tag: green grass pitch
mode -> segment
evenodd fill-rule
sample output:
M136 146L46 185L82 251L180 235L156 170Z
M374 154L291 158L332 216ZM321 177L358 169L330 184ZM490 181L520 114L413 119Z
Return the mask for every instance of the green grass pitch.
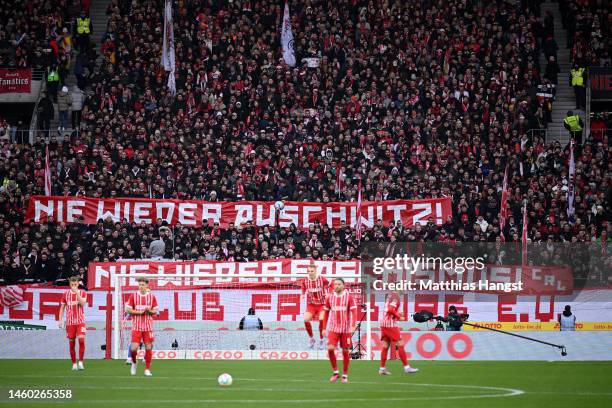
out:
M23 407L57 406L76 407L141 407L146 408L169 407L340 407L451 407L455 408L502 407L612 407L612 362L477 362L416 361L412 364L421 370L418 374L404 375L397 361L389 361L388 368L394 375L381 378L377 373L377 361L352 361L348 384L327 382L331 372L327 361L153 361L153 377L144 377L142 363L135 377L129 376L129 367L122 361L86 361L86 371L71 372L69 360L0 360L0 406ZM8 389L73 389L73 399L66 401L17 401L8 399ZM217 385L217 376L224 372L230 373L235 381L231 387L222 388Z

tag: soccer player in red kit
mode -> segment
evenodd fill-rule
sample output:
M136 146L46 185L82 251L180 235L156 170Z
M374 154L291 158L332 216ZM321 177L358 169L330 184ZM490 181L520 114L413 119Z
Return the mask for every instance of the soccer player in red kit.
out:
M73 365L71 370L84 370L83 360L85 351L85 334L86 332L83 307L86 302L87 295L85 291L79 289L79 278L74 276L69 279L70 287L63 295L60 303L59 318L59 325L60 329L66 328L67 337L69 340L70 354ZM79 344L79 359L77 364L75 340L78 338ZM63 320L64 311L66 311L66 321Z
M334 281L334 291L327 296L324 308L324 315L323 324L326 328L329 321L328 334L328 353L333 372L330 382L336 382L339 377L335 352L336 345L339 343L342 349L343 359L343 368L342 383L348 383L348 371L350 359L349 352L351 345L351 338L354 331L357 320L357 307L352 295L345 288L345 284L343 278L336 278Z
M399 356L403 364L405 373L415 373L419 369L412 368L408 363L406 353L404 349L404 343L401 337L400 327L397 324L397 320L404 320L403 314L398 312L400 305L400 296L396 293L390 293L387 297L385 304L383 315L383 319L381 323L382 338L381 338L383 345L381 353L381 360L379 372L380 375L390 375L391 373L386 370L386 364L387 356L390 346L396 347Z
M322 351L324 347L323 332L324 328L323 323L323 308L325 303L325 299L329 286L329 281L322 276L318 276L314 265L308 265L308 278L304 278L301 282L302 295L306 294L307 304L307 309L304 315L304 321L305 327L310 339L310 349L314 348L316 341L313 336L313 332L311 322L314 316L319 320L319 332L320 342L319 347Z
M156 298L149 289L149 280L145 278L138 278L139 291L131 295L126 305L126 312L132 316L132 328L131 351L132 360L131 369L131 375L135 375L137 370L137 356L138 348L141 342L145 344L145 367L144 376L152 376L150 369L152 357L152 348L154 340L153 331L153 315L157 314L158 310L158 304Z

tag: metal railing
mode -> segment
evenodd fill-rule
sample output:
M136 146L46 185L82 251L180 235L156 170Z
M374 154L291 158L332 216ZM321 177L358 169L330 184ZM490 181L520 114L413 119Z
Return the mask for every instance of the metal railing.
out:
M43 79L46 75L46 69L44 68L19 67L6 66L2 66L3 69L9 71L19 71L28 70L28 68L31 72L31 77L32 81L38 81Z
M81 129L67 129L61 133L56 129L18 129L14 127L9 130L9 133L12 143L23 144L28 143L33 144L37 136L47 139L54 136L57 137L58 141L63 142L64 138L73 136L80 137Z
M596 138L602 140L607 136L609 141L611 137L612 139L612 129L591 129L589 133L589 137L594 139Z
M531 129L527 131L528 136L533 143L535 137L539 137L544 138L545 143L551 143L555 141L565 142L569 141L569 132L564 129L550 130L552 129Z
M556 141L563 143L568 143L570 139L569 131L565 129L559 129L554 131L549 129L532 129L527 132L529 138L533 143L534 137L544 137L547 144ZM612 129L599 129L589 130L585 127L583 135L583 142L591 140L595 138L603 140L606 135L609 141L612 136Z
M39 93L37 96L30 124L30 128L28 138L30 144L33 144L36 130L38 126L38 109L41 98L41 93L42 95L43 90L46 90L46 77L43 77Z
M586 98L585 105L585 129L590 129L591 117L591 87L589 82L590 74L590 73L587 67L587 77L585 87L586 85L585 100ZM590 132L588 130L587 133L587 138Z
M33 68L32 71L32 80L35 81L42 80L46 80L46 71L45 69Z

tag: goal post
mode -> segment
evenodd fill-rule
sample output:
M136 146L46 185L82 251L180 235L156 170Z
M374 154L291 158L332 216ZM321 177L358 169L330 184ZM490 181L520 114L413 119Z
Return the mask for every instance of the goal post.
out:
M327 358L327 349L319 350L319 341L311 350L304 326L303 316L306 310L306 299L301 294L300 280L307 278L307 274L280 274L242 273L229 275L216 272L203 274L115 274L112 278L114 306L111 325L107 321L106 329L112 332L112 359L126 358L130 341L131 319L125 312L125 304L130 295L138 290L137 278L149 278L151 292L156 296L159 306L159 312L154 321L155 353L157 358L184 359L322 359ZM344 279L348 290L352 293L359 308L358 318L362 318L360 335L353 333L353 344L361 346L361 358L371 358L372 332L370 314L371 309L368 288L355 273L349 274L338 273L331 275L322 275L330 281L339 277ZM319 338L318 323L314 317L312 325L315 340ZM251 307L255 312L255 317L247 316Z

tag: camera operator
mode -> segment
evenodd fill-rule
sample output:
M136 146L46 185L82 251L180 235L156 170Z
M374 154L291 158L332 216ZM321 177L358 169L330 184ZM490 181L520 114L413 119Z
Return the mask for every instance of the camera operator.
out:
M449 308L448 315L442 319L446 324L446 331L460 331L463 324L464 319L462 314L461 316L457 311L456 306L452 305Z

